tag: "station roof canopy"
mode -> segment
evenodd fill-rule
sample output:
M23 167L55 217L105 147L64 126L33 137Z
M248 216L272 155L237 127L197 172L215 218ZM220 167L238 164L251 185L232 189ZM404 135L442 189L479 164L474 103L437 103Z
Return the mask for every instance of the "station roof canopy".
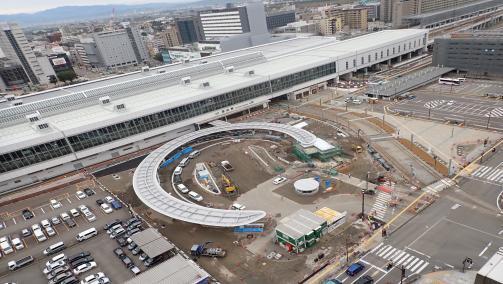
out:
M275 229L293 238L298 239L310 233L314 230L318 229L326 220L305 209L300 209L292 214L280 220L280 224Z
M489 259L479 271L476 277L475 283L503 283L503 247L500 247L498 251ZM486 280L482 281L476 281L481 277L486 278ZM488 278L492 281L487 281Z
M193 261L186 259L178 254L173 257L151 268L137 276L125 282L125 284L142 284L147 283L151 284L164 283L191 284L198 283L202 283L209 277L208 273L196 265Z
M173 244L166 240L155 228L149 228L145 230L137 233L131 236L131 238L141 249L145 254L151 258L153 258L165 253L175 248Z

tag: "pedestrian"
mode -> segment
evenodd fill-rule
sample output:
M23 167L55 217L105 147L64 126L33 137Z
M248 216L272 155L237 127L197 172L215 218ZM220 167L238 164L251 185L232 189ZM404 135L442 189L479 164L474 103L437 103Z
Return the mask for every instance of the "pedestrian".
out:
M351 179L351 173L349 173L348 176L349 179Z

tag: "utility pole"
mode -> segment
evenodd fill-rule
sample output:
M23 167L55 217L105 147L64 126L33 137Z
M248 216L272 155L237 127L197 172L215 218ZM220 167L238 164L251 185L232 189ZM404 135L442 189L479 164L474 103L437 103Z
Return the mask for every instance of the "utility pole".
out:
M361 191L362 195L362 205L361 220L364 221L364 206L365 198L364 200L365 192L368 191L368 181L370 172L367 172L366 179L366 189L362 189Z
M346 263L349 263L349 249L348 240L348 236L346 236L345 239L346 256Z
M401 275L400 284L404 283L403 282L404 277L405 279L406 271L404 265L402 265L401 268Z
M431 105L429 105L428 112L428 119L431 119Z
M495 109L493 109L489 112L488 117L486 128L487 130L489 128L490 120L492 113L492 111Z

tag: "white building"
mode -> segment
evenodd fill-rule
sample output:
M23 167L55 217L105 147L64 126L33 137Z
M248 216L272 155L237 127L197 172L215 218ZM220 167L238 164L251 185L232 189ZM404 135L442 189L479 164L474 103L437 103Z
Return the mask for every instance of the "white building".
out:
M16 23L2 23L0 26L0 48L3 52L4 56L21 64L31 83L36 84L46 84L49 82L47 77L39 63L33 51L32 46L27 40L21 28Z
M426 47L428 31L413 29L381 31L342 41L325 37L296 38L210 56L188 62L157 67L144 72L134 72L20 97L24 104L15 106L17 100L10 102L0 102L0 193L37 182L161 143L197 129L199 125L236 113L241 113L250 109L266 107L272 98L294 99L314 93L328 84L337 82L339 77L382 64L389 64L391 60L420 54Z
M137 29L133 27L127 27L129 28L112 31L106 31L93 34L93 38L97 48L101 62L106 67L114 68L131 65L141 64L148 59L148 53Z

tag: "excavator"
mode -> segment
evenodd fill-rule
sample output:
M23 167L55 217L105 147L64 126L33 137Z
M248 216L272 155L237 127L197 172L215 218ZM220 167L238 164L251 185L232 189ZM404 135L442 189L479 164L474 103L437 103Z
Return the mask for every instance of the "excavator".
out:
M222 181L224 185L225 191L228 193L234 193L237 189L236 184L235 186L232 182L226 175L222 174Z

